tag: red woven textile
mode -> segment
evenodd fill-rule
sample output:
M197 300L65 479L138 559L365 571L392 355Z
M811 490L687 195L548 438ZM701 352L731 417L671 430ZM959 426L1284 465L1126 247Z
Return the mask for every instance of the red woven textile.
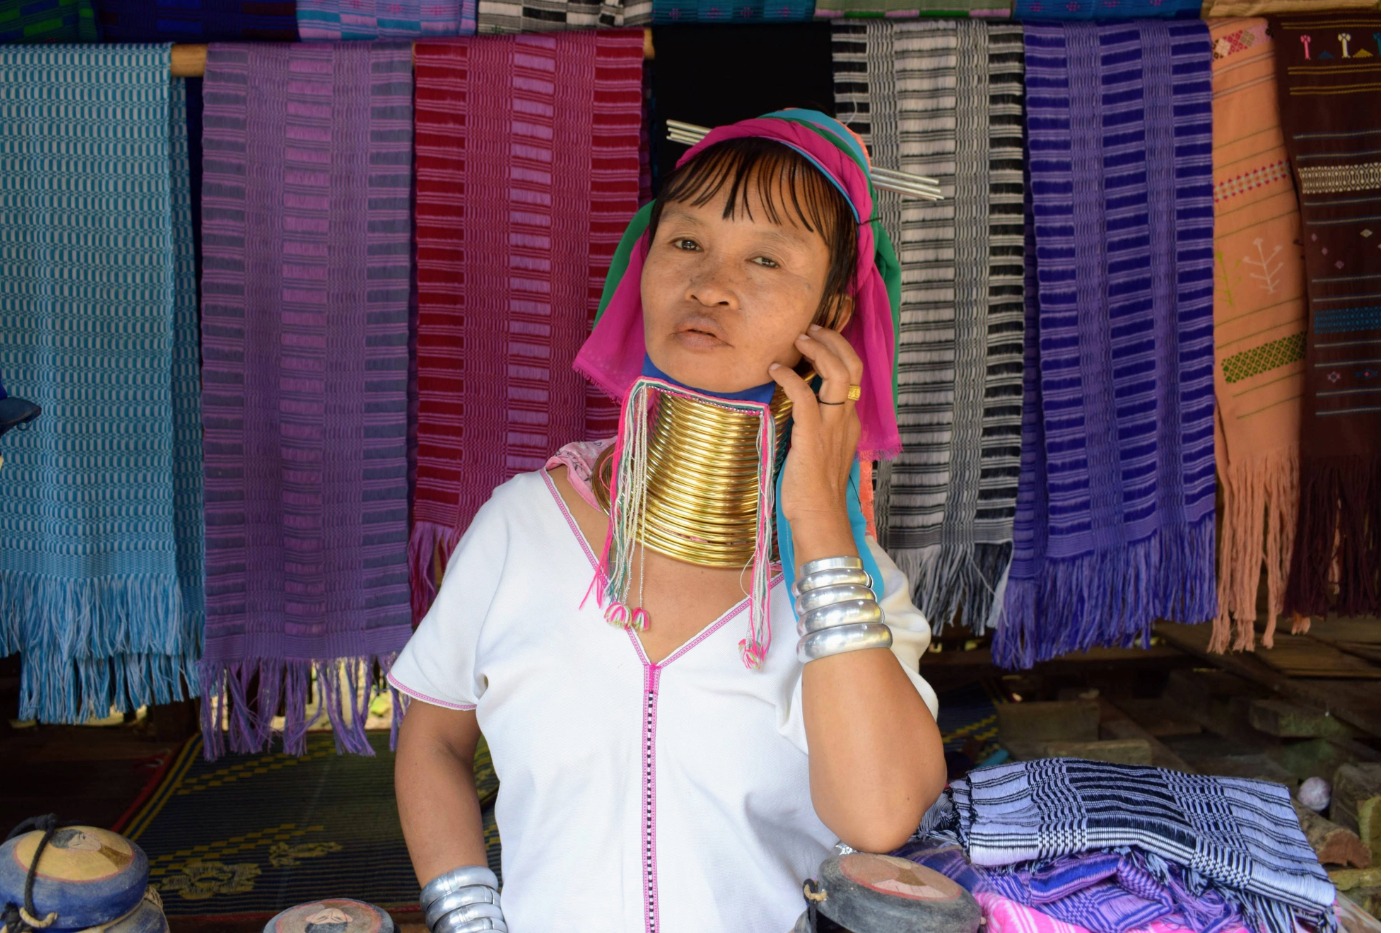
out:
M571 364L596 309L612 251L638 205L643 40L641 30L485 37L415 44L415 138L418 316L416 335L417 393L415 408L417 439L410 553L414 618L420 619L435 594L434 564L447 555L493 488L516 473L539 468L560 445L584 436L585 387Z

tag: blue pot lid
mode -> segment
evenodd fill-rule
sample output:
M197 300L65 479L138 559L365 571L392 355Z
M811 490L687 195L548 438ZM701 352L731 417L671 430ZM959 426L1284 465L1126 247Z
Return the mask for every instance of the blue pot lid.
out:
M37 917L57 913L49 931L79 930L115 920L130 912L141 900L147 886L149 862L144 852L131 841L114 832L87 826L59 827L40 854L32 895ZM0 901L23 905L26 879L44 833L35 830L0 844Z

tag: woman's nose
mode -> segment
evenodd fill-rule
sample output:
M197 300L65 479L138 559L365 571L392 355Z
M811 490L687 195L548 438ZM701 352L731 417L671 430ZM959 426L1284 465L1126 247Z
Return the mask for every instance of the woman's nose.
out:
M695 300L704 306L713 307L738 304L731 283L732 277L721 263L708 258L692 270L692 275L688 284L687 297Z

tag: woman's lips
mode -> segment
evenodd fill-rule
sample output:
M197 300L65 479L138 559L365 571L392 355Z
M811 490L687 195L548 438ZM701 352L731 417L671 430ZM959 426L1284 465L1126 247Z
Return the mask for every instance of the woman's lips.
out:
M696 330L682 330L675 335L675 339L685 348L697 350L709 349L726 346L725 342L718 337L708 332Z

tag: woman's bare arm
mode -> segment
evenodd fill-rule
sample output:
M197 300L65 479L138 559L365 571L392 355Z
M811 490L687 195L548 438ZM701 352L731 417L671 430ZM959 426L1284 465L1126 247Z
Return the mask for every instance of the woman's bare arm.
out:
M487 865L486 848L473 769L474 756L480 734L475 711L452 710L420 701L412 702L399 729L395 766L395 786L400 822L420 886L455 868L466 865Z

